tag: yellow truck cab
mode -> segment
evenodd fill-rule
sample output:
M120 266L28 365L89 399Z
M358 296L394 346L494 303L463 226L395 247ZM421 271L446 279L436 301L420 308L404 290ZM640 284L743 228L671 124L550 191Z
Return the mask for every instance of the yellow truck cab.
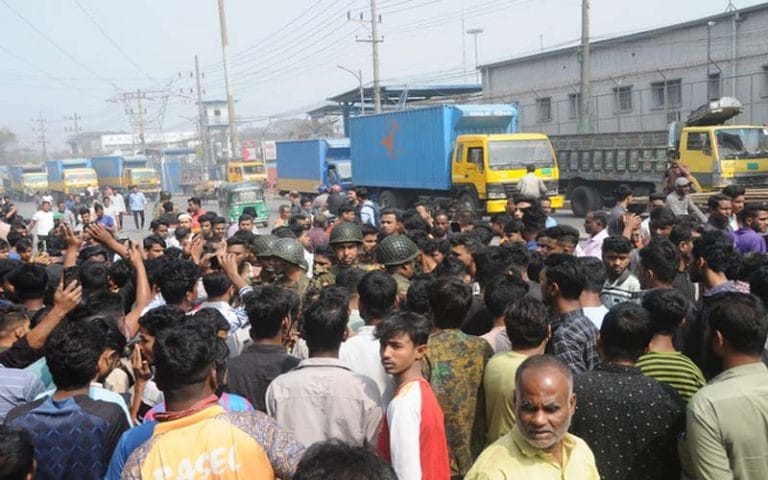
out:
M689 168L692 174L705 191L718 190L729 184L736 184L746 187L764 186L768 181L768 127L737 125L720 125L716 126L685 127L680 134L679 161Z
M553 208L563 208L564 198L558 194L559 171L554 150L547 135L539 133L518 133L510 134L458 135L452 159L452 180L454 185L471 184L478 196L478 200L485 201L487 213L491 214L505 212L507 196L514 193L518 182L527 172L527 166L531 164L536 166L535 174L547 185L547 194L551 199Z
M264 181L267 177L266 169L263 163L259 161L255 162L229 162L227 168L227 182L231 183L248 182L259 182Z
M82 194L84 192L90 187L98 188L98 182L95 170L91 168L74 168L70 169L62 170L63 188L63 193L67 195L74 193Z
M161 188L161 181L156 169L147 167L143 168L126 168L123 169L121 181L121 185L125 188L135 185L151 199L159 195Z

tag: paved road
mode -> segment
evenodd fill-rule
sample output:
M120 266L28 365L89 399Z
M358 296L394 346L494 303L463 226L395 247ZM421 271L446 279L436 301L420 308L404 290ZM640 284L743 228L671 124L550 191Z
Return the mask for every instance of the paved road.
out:
M136 241L141 240L149 234L149 226L151 213L154 209L154 202L151 202L147 212L147 216L144 231L135 230L133 217L124 217L124 223L126 228L118 235L122 238L126 237ZM573 226L583 232L583 219L575 217L570 210L560 210L554 215L559 223L566 224ZM269 198L267 203L271 221L277 218L278 206L289 203L286 198L276 197ZM20 214L27 218L31 218L35 210L35 202L15 202L19 210ZM215 211L219 212L219 204L215 201L205 201L202 207L207 211ZM174 203L181 208L186 209L186 196L178 195L173 198ZM264 234L269 232L270 228L260 229Z

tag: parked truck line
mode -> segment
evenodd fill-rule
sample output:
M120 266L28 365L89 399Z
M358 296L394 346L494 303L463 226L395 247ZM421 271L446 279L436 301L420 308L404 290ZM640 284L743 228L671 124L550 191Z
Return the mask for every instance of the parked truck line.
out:
M276 145L277 157L277 189L284 194L290 191L295 191L306 194L317 194L317 186L324 185L340 184L345 191L351 184L351 174L350 139L342 138L340 139L323 139L278 141Z

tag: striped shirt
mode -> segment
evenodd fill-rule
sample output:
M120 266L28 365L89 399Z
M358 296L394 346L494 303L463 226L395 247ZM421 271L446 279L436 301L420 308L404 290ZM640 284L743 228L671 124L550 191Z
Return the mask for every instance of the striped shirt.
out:
M677 391L683 399L687 402L706 382L702 372L693 362L690 358L679 352L655 352L651 351L641 356L635 365L647 376L669 385Z
M634 276L628 268L616 281L612 282L606 280L601 291L600 296L601 302L609 309L620 303L631 302L636 302L641 290L640 282L635 275Z

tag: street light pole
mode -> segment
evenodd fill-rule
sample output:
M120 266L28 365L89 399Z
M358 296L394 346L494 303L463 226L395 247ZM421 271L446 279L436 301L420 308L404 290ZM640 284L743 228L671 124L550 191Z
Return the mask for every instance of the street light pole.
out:
M365 116L365 109L364 90L362 76L362 70L354 71L348 68L341 65L337 65L337 68L341 69L353 75L357 79L359 83L360 103L360 114Z
M479 65L478 54L478 35L484 32L484 28L473 28L466 31L467 34L473 35L474 39L474 48L475 62L476 82L480 83L481 79L480 78L480 73L478 69Z
M711 101L711 81L710 77L711 73L711 30L716 22L710 21L706 23L707 29L707 66L706 71L707 75L706 79L707 83L707 89L706 87L707 95L707 102Z

